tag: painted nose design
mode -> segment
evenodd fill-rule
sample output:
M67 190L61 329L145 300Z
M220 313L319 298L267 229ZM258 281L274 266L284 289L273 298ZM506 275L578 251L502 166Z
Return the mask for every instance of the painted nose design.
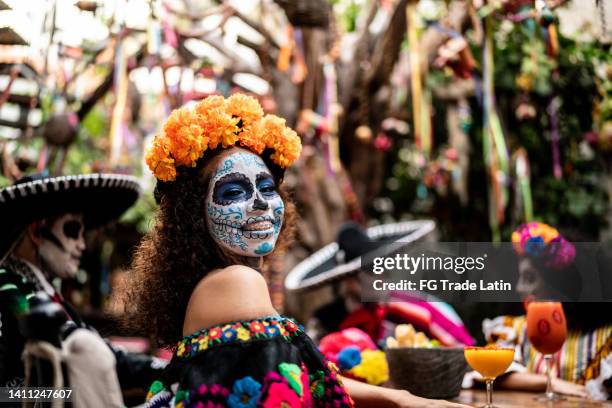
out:
M256 210L267 210L269 207L268 202L263 199L259 194L257 194L253 204L253 209Z

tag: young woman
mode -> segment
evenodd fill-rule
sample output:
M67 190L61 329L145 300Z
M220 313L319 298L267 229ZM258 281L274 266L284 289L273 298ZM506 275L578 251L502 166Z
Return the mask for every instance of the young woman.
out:
M612 365L612 319L607 311L607 304L569 302L563 302L568 330L567 338L560 351L554 355L555 375L552 384L554 392L603 400L612 397L610 386ZM517 283L517 290L523 298L542 299L560 298L577 299L581 289L579 276L575 260L577 255L574 245L565 239L554 227L538 222L532 222L521 226L513 233L512 240L519 258L519 279ZM543 355L532 346L526 336L526 316L502 316L482 323L487 341L516 348L515 363L511 368L514 372L496 381L500 387L542 391L546 388L546 366Z
M205 407L351 407L354 401L360 406L425 406L456 407L460 405L421 399L403 391L389 390L340 379L334 366L325 360L299 324L287 317L279 316L272 306L266 283L260 271L264 257L286 241L292 226L294 210L282 187L284 169L297 160L301 149L300 139L281 119L271 115L264 115L256 99L237 94L225 100L219 96L208 97L192 109L182 108L172 113L147 156L147 163L158 180L155 196L160 206L155 227L143 241L135 257L133 284L128 292L129 304L134 304L132 322L156 337L161 346L176 348L174 356L161 379L152 385L147 402L148 407L184 406Z

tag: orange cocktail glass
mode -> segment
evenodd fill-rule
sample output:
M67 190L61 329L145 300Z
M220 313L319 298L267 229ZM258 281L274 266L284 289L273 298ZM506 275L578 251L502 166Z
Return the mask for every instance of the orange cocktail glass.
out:
M547 401L554 401L564 399L552 391L552 355L561 349L565 341L567 334L567 326L562 304L558 302L548 302L532 302L527 305L527 336L530 342L536 350L545 355L547 371L547 388L543 399Z
M493 408L492 402L493 386L493 382L495 378L504 373L513 361L515 349L511 348L505 348L489 346L487 347L465 347L464 352L465 358L471 367L482 375L486 382L487 394L487 402L484 408Z

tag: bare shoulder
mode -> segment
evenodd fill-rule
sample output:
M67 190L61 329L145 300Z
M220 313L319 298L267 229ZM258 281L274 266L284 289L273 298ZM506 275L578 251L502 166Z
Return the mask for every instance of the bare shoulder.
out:
M187 307L183 330L184 335L190 334L202 329L227 322L257 318L276 314L271 302L267 284L264 278L257 270L241 265L234 265L225 268L213 271L199 282L192 293Z

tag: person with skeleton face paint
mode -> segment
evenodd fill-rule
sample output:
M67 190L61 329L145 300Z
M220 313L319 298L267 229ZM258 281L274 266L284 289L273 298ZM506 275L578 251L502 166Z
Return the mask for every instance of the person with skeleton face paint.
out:
M75 278L82 255L86 247L84 235L86 227L95 227L117 218L134 203L139 193L139 186L134 178L127 176L94 174L50 178L43 175L28 176L20 180L13 186L0 190L0 220L3 227L0 236L0 386L18 386L24 381L24 370L21 358L25 340L18 327L19 320L27 314L30 307L28 300L37 292L43 292L64 310L72 328L82 328L93 329L85 325L74 308L64 300L56 287L62 280ZM156 376L162 366L148 357L131 355L117 349L112 348L121 385L125 388L139 386L138 381L148 382Z
M302 143L295 132L285 126L284 119L265 114L256 99L236 93L227 99L220 96L208 97L191 108L186 107L173 111L147 153L146 162L157 179L155 194L159 207L156 224L140 245L134 259L132 280L129 284L125 300L131 303L134 312L125 319L134 329L151 333L162 347L176 347L175 355L160 380L153 383L145 407L207 406L240 407L252 406L333 407L354 407L353 400L376 406L403 406L459 407L463 405L420 399L406 392L380 388L340 378L334 364L323 357L298 323L277 313L273 308L267 284L261 273L264 258L283 246L294 217L294 209L282 186L284 171L298 159Z
M212 236L224 249L239 256L260 257L268 254L272 251L279 236L284 214L284 203L277 191L273 177L261 158L245 150L237 149L223 158L210 183L206 201L207 223Z

